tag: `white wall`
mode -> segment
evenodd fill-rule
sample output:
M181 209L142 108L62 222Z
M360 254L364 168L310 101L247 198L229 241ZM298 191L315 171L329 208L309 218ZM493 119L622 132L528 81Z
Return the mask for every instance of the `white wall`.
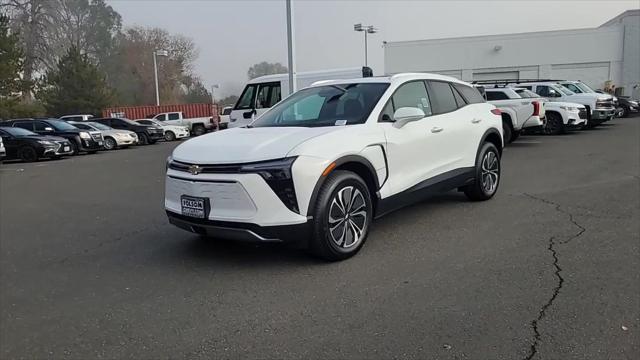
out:
M385 47L385 72L389 74L410 71L459 74L464 81L491 77L493 72L498 78L502 75L512 75L516 71L520 78L566 78L561 74L571 74L573 78L583 80L593 87L602 88L605 81L612 80L617 84L621 84L623 52L624 27L619 24L601 28L474 37L398 42L388 42Z

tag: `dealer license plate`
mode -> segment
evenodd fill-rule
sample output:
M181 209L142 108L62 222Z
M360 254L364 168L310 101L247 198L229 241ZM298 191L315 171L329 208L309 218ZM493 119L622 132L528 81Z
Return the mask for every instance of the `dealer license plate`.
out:
M195 197L184 195L181 198L181 207L183 215L203 219L207 218L207 213L209 208L208 203L208 199L206 198Z

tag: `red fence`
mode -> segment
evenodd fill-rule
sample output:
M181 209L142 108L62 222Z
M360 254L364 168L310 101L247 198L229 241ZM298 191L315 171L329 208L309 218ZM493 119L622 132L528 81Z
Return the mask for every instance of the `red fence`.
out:
M102 117L123 117L131 119L140 119L150 117L158 113L171 112L182 112L185 118L204 117L213 117L216 122L218 119L218 112L217 105L200 103L202 104L187 104L171 105L149 106L114 107L102 110Z

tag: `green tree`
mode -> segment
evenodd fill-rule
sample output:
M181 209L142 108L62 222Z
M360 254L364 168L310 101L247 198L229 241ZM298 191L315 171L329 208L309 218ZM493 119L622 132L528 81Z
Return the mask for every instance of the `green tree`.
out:
M19 45L19 38L18 34L10 32L9 25L9 18L3 14L0 14L0 118L7 118L12 117L16 106L19 101L20 92L24 89L24 84L20 77L24 68L23 53Z
M49 115L59 116L72 113L100 114L101 110L111 104L112 98L112 93L107 84L105 78L96 65L92 63L87 55L80 52L76 47L72 45L64 57L59 60L56 69L50 71L45 75L42 88L37 95L42 101Z
M234 106L237 101L239 97L236 95L231 95L217 101L218 105L222 107L227 106Z
M188 77L187 79L183 80L186 84L186 91L183 97L183 102L188 103L210 103L212 100L211 94L210 92L199 79L195 78Z
M254 65L250 67L247 73L248 77L250 80L261 76L275 74L280 74L288 72L288 68L280 63L269 63L264 61Z

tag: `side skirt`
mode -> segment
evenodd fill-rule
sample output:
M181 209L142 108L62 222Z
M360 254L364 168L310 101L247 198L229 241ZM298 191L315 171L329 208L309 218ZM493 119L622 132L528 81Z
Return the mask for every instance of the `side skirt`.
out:
M475 177L475 167L467 167L453 170L436 176L423 181L406 190L383 199L379 199L376 211L375 218L378 218L389 213L412 204L420 202L434 195L467 185L473 182Z

